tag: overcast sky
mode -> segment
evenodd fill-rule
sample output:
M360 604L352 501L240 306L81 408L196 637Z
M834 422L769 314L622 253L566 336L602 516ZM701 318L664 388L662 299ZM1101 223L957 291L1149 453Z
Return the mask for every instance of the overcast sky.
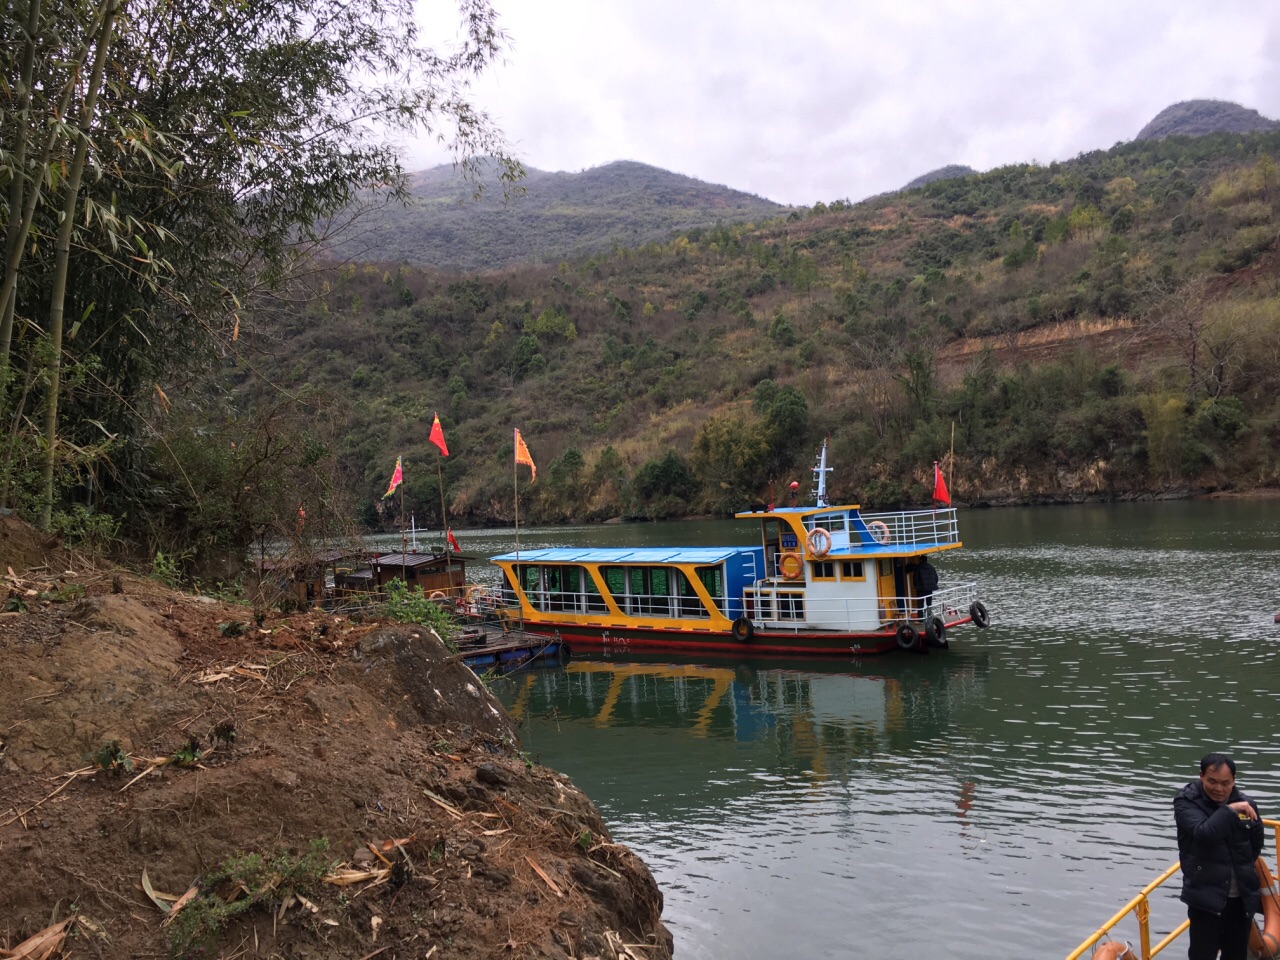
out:
M1280 120L1280 3L1272 0L737 0L493 0L511 42L506 64L475 84L473 99L498 121L524 164L544 170L576 171L617 160L635 160L789 204L862 198L901 186L917 175L953 162L984 170L1011 162L1060 160L1129 139L1165 106L1186 99L1226 98ZM420 0L435 39L452 38L450 0ZM448 161L429 145L414 144L406 156L410 170Z

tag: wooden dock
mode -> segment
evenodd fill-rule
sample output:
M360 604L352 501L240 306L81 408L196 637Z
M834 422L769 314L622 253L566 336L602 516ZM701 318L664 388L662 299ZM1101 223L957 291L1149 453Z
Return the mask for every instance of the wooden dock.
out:
M504 630L492 624L479 624L466 627L449 639L458 646L458 657L474 670L509 672L532 666L552 666L567 662L570 648L557 635L551 636L531 633L517 629Z

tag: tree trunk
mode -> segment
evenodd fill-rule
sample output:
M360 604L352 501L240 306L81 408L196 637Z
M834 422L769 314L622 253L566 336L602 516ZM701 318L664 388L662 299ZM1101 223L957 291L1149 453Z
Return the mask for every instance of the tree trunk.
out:
M61 221L55 249L55 268L53 277L49 318L50 355L48 363L48 393L44 422L45 457L44 461L40 528L49 531L54 497L54 473L57 455L57 423L65 299L69 261L71 234L73 229L79 188L90 144L90 133L97 96L101 85L119 0L107 0L97 44L92 74L85 94L75 155L67 175Z

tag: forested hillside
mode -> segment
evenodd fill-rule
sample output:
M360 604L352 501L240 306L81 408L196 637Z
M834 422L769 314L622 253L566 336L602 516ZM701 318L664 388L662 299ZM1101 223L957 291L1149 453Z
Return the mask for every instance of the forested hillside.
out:
M1277 266L1280 132L1137 141L1047 166L1014 165L856 204L821 205L764 223L691 230L681 237L562 264L514 267L486 276L443 274L401 266L347 265L315 278L308 300L253 318L234 377L248 394L266 399L287 391L321 407L370 521L389 520L379 498L398 454L405 457L408 502L420 518L439 515L435 449L426 443L433 412L439 412L452 454L442 465L454 525L511 519L511 427L521 428L540 470L520 509L532 521L733 511L806 474L822 437L830 436L837 495L876 506L925 501L932 463L955 451L950 477L956 499L969 502L1139 496L1200 489L1280 486L1280 279Z
M505 189L488 164L480 164L481 176L469 180L448 164L414 174L406 198L386 198L362 210L357 220L339 233L330 250L335 257L365 261L376 260L473 271L488 270L522 262L554 262L667 239L684 230L762 219L786 212L782 204L636 162L618 161L575 173L528 170L515 189Z

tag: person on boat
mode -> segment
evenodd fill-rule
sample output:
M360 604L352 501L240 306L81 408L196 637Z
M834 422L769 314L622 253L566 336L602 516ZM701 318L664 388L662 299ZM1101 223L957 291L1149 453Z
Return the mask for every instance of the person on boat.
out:
M922 555L915 563L911 570L912 584L917 603L917 617L922 620L927 614L932 595L936 591L939 581L938 571L929 563L928 555Z
M1173 801L1183 881L1181 899L1187 906L1190 924L1188 960L1216 960L1221 950L1222 960L1242 960L1246 958L1251 916L1261 910L1260 883L1253 863L1262 851L1264 832L1256 804L1235 787L1235 762L1227 754L1209 753L1200 762L1200 778L1187 784Z

